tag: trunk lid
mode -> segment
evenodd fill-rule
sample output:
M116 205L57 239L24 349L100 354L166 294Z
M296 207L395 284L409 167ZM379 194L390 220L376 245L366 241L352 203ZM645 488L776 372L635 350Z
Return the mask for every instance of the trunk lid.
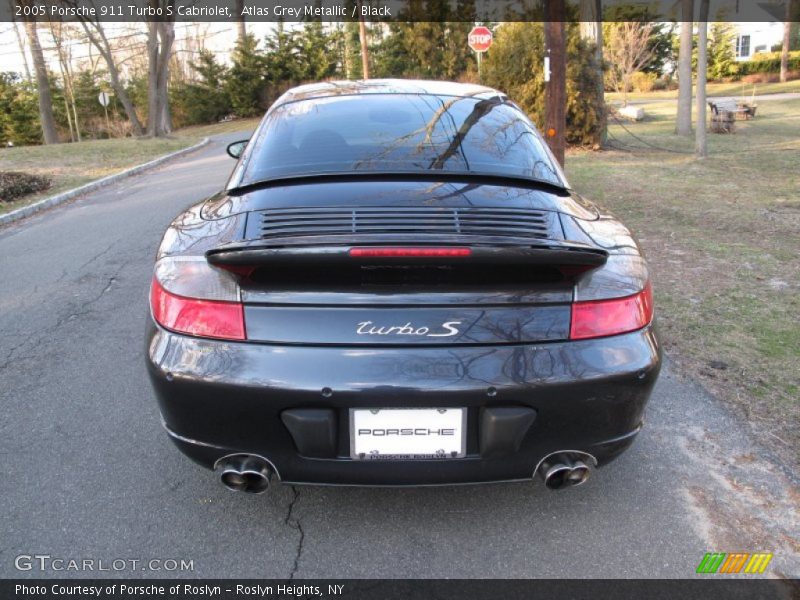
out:
M561 199L533 203L535 195L549 198L553 194L530 190L509 202L490 202L483 189L479 198L474 190L456 192L446 202L411 202L407 192L378 205L372 189L372 204L304 202L295 205L267 206L247 211L244 239L211 249L206 255L211 264L239 273L248 340L266 343L363 346L386 345L488 345L542 342L568 339L575 280L583 273L604 264L608 253L591 245L565 239L558 211L552 209ZM375 250L403 251L396 255ZM385 185L383 200L391 197Z

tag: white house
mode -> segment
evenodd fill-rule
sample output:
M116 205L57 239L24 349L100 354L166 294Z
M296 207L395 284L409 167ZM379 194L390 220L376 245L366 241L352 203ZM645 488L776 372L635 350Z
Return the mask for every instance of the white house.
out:
M782 43L783 38L782 7L778 5L773 5L762 3L754 3L748 6L749 11L760 11L763 15L763 21L745 22L737 22L733 23L736 29L735 50L737 61L751 60L757 52L769 52L773 45Z

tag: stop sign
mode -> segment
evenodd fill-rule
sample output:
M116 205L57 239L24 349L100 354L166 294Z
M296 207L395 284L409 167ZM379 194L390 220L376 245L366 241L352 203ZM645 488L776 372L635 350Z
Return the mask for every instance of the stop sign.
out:
M480 53L487 51L492 44L493 38L492 32L487 27L481 26L475 26L468 35L468 46L474 51Z

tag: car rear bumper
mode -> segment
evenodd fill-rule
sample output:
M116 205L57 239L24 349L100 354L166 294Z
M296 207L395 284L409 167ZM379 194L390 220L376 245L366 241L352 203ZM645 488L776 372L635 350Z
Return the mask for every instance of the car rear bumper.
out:
M602 466L629 447L642 425L644 409L660 368L660 348L652 326L624 335L592 340L522 345L394 348L283 346L202 339L173 334L151 323L147 335L147 364L165 426L173 442L191 458L210 469L222 456L246 452L267 458L283 482L296 483L359 485L436 485L531 479L539 462L553 452L570 450L588 453ZM408 461L397 460L363 461L350 458L349 408L467 407L466 458ZM301 455L297 442L280 417L285 410L322 409L331 416L333 427L331 455ZM484 412L495 407L531 407L537 414L515 451L499 438L490 450L481 433Z

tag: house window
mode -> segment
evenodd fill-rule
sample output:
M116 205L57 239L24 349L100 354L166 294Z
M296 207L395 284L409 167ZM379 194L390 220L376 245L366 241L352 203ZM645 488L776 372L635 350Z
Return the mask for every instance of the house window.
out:
M736 53L737 57L750 57L750 35L742 35L737 38Z

